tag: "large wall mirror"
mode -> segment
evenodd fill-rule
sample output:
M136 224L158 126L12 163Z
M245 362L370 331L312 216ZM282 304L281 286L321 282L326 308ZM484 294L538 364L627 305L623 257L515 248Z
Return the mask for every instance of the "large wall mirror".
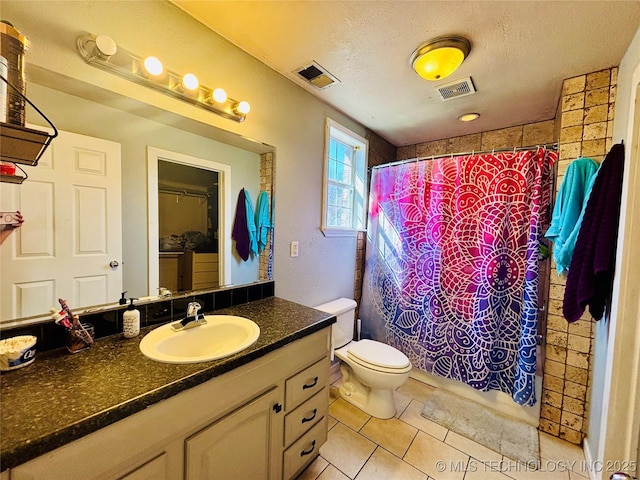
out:
M68 169L55 174L44 159L37 167L24 167L30 177L21 185L0 184L1 210L21 209L25 217L25 224L0 246L3 277L0 327L37 321L47 317L49 309L56 306L58 298L67 298L72 309L79 310L117 302L122 291L127 291L126 297L156 297L161 286L177 292L212 289L264 280L258 255L244 262L235 251L231 233L238 194L244 187L256 201L264 182L266 157L272 166L274 148L95 87L36 68L32 70L27 92L30 99L51 119L58 129L70 134L72 140L88 137L105 141L104 150L119 149L119 177L116 181L121 202L107 199L93 183L81 190L81 200L68 217L55 211L49 201L56 196L56 181L62 182ZM115 290L102 288L110 281L98 281L89 272L82 280L68 275L63 264L49 270L46 279L35 288L23 288L5 274L9 263L19 270L27 258L37 256L44 265L63 244L72 243L72 257L78 250L78 244L90 245L83 252L84 260L100 256L96 253L113 240L99 240L96 233L106 229L121 241L121 251L98 267L111 272L110 261L115 260L122 280ZM71 163L101 167L102 149L84 143L80 152L68 150L65 156ZM215 259L217 273L206 277L204 284L185 278L185 264ZM57 234L70 231L80 215L89 220L87 241ZM53 141L48 153L59 155L67 141L61 137ZM27 121L38 126L38 115L27 110ZM111 216L118 209L120 216Z

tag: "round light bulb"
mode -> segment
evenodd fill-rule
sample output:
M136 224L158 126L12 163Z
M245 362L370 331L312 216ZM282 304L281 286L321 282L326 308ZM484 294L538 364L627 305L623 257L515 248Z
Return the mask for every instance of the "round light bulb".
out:
M250 104L246 101L240 101L235 109L241 114L245 115L249 113L250 109Z
M148 56L144 61L144 67L147 72L152 75L157 76L163 73L163 66L161 62L158 58L152 56Z
M182 80L182 84L186 89L191 90L195 90L199 87L199 82L197 78L194 74L188 73L184 75Z
M212 96L215 101L219 103L224 103L227 99L227 95L224 89L220 88L216 88L213 92Z

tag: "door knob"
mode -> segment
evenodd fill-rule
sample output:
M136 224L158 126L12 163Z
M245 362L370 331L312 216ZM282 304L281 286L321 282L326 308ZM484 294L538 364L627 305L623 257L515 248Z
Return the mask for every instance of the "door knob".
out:
M119 266L119 262L115 260L112 260L109 264L110 267L114 269L115 269Z

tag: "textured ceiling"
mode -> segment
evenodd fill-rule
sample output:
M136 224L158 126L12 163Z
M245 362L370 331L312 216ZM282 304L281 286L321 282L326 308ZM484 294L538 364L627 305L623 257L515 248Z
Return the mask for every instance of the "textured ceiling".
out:
M563 79L618 65L640 24L640 1L255 1L171 0L179 7L242 49L337 109L399 146L550 119L554 117ZM461 34L471 41L472 49L468 58L453 75L439 82L426 82L411 70L409 56L419 44L434 37L447 34ZM315 60L341 82L321 90L302 82L292 71ZM441 101L434 87L471 75L477 94L446 101ZM466 125L456 118L464 112L480 112L480 119Z

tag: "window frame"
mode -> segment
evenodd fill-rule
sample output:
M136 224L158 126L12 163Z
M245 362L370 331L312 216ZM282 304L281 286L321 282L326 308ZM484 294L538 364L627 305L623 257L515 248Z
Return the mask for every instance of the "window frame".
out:
M368 155L369 141L333 120L327 117L325 123L325 136L322 205L321 231L326 237L343 236L356 236L359 231L366 231L368 205L367 199L368 181ZM351 181L349 185L353 192L351 203L352 223L351 227L340 227L328 226L327 218L329 209L329 187L333 182L329 181L330 145L333 138L344 144L354 147L358 147L358 155L362 157L360 172L358 168L358 161L354 161ZM362 205L362 219L361 224L357 217L357 206L360 201ZM362 180L362 190L358 190L357 181L360 176Z

